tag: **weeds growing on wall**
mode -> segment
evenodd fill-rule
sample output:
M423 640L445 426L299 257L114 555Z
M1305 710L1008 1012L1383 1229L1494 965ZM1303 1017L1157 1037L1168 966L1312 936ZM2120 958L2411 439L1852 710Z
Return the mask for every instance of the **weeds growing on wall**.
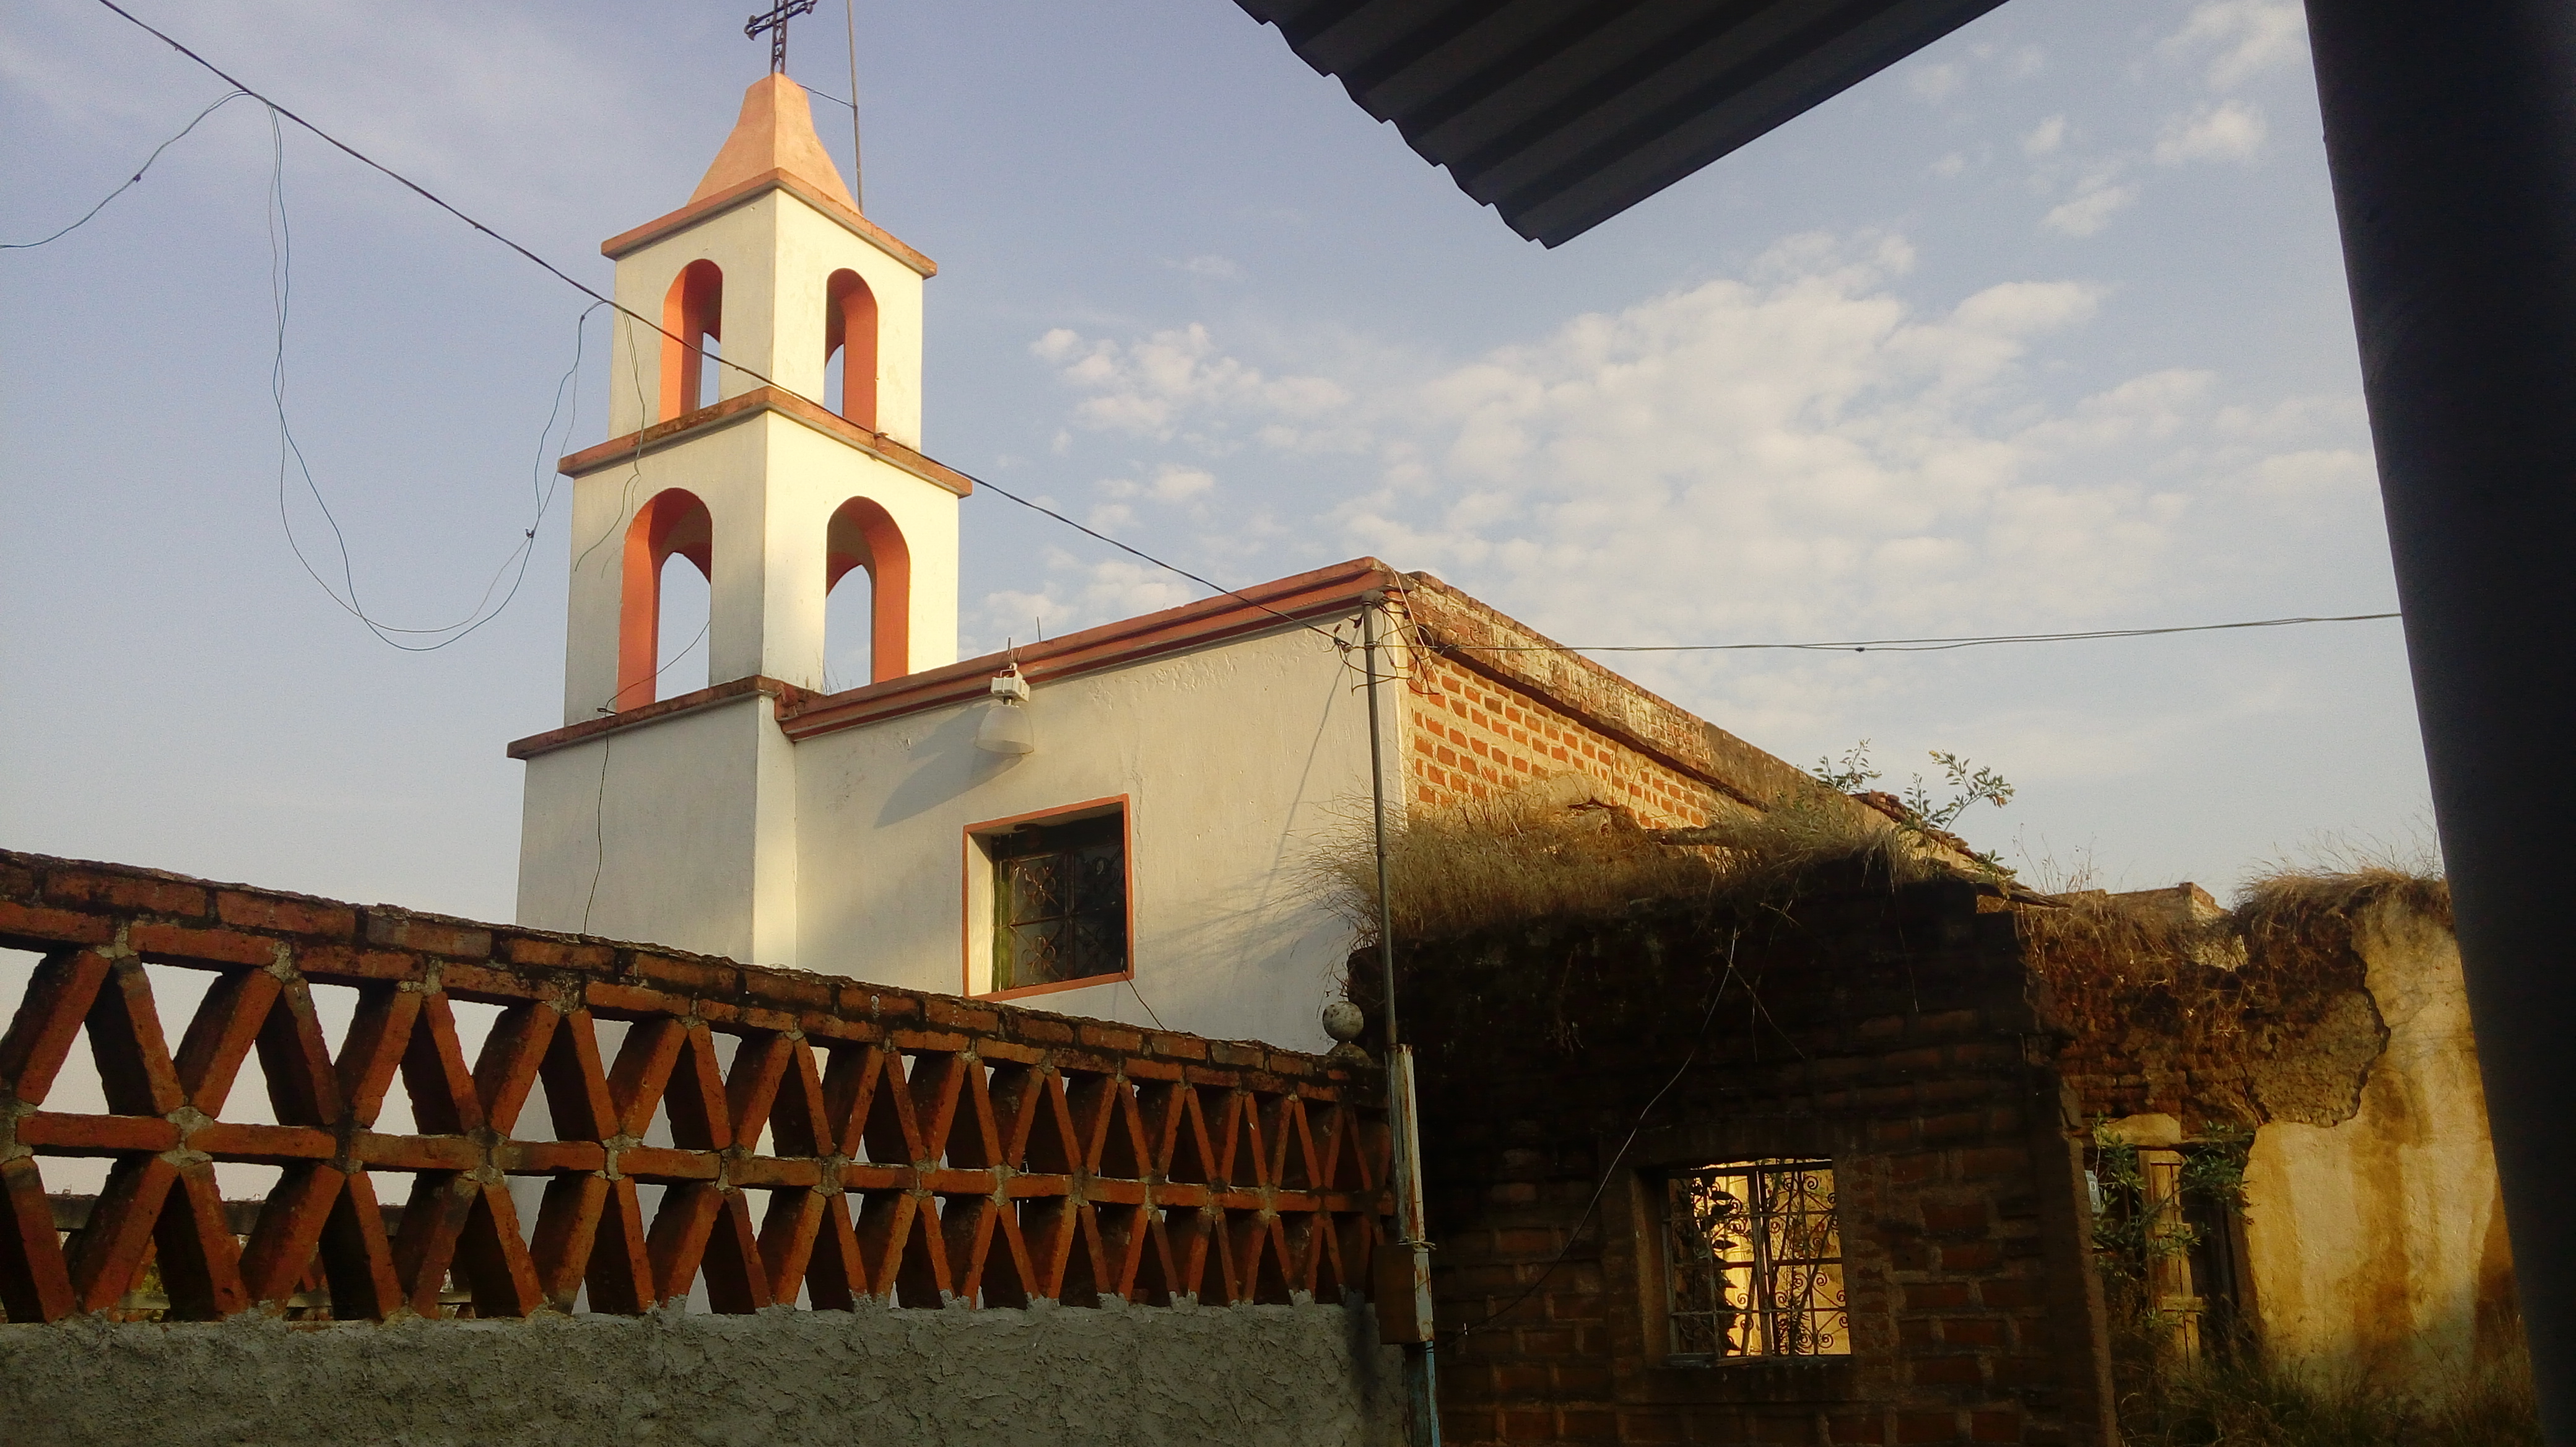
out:
M1450 939L1497 927L1553 920L1614 917L1644 903L1703 903L1715 909L1784 902L1821 878L1895 886L1952 871L1896 829L1877 826L1853 811L1795 808L1731 818L1688 831L1648 831L1615 807L1511 795L1393 822L1388 837L1389 894L1395 933L1406 942ZM1363 940L1374 941L1378 926L1376 857L1367 831L1348 831L1315 855L1313 888L1347 918Z

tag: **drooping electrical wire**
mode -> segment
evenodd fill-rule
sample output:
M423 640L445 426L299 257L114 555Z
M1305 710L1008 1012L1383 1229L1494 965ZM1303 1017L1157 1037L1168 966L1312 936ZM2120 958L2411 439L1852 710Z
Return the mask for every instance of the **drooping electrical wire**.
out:
M140 182L162 153L192 132L196 127L216 111L234 100L251 97L249 91L236 87L201 111L181 129L154 149L130 177L100 200L79 218L55 232L38 240L20 243L0 243L0 249L30 249L46 245L80 228L103 211L108 205Z
M360 595L347 539L294 435L287 405L287 340L292 294L292 229L286 202L282 129L277 124L280 111L272 105L268 107L274 159L266 212L271 246L271 285L275 332L270 389L279 435L277 494L281 528L298 563L329 598L389 646L412 652L434 651L457 643L500 616L515 598L533 560L535 539L560 484L545 464L559 419L567 436L578 421L578 390L573 386L586 353L586 323L601 304L595 303L577 317L575 357L556 387L549 416L538 440L536 469L531 478L534 513L465 616L450 624L407 628L379 620L367 610ZM288 502L290 468L300 479L331 532L343 580L338 590L315 568L296 532ZM506 576L510 583L496 604L492 598Z
M1445 645L1485 652L1514 652L1933 651L2002 644L2088 640L2394 618L2395 612L2327 617L2303 617L2156 628L1968 637L1807 642L1668 645ZM242 82L174 38L137 17L112 0L98 2L200 66L362 164L382 174L619 315L687 348L691 343L656 322L575 279L533 251L469 215L416 182L358 150ZM1058 511L960 469L952 469L975 485L1156 567L1329 639L1344 652L1354 645L1308 620L1297 618L1076 521ZM771 389L830 411L827 407L741 363L712 354L710 360Z

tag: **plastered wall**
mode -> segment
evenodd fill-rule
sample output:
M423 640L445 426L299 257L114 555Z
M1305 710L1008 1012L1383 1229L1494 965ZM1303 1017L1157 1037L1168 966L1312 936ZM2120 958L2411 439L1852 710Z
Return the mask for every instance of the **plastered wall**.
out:
M2246 1172L2246 1239L2263 1341L2277 1356L2335 1373L2361 1372L2383 1385L2435 1395L2513 1357L2521 1338L2507 1236L2456 942L2440 922L2385 900L2360 919L2354 942L2366 966L2365 985L2389 1031L2385 1049L2369 1068L2356 1114L2332 1126L2267 1123L2256 1134Z
M1310 631L1297 629L1034 686L1035 753L1017 759L976 750L974 739L986 702L934 709L797 743L801 966L949 993L983 988L969 972L965 887L967 826L1119 796L1129 800L1135 979L1058 991L1031 1001L1046 1009L1225 1038L1255 1038L1303 1049L1326 1048L1316 1015L1336 985L1353 933L1311 890L1301 867L1323 841L1366 826L1369 796L1366 700L1340 654Z
M641 1318L555 1317L526 1322L423 1322L307 1328L251 1317L224 1324L0 1326L0 1438L27 1447L148 1440L166 1447L398 1442L414 1447L538 1441L559 1446L827 1441L1075 1447L1224 1441L1231 1447L1372 1447L1402 1442L1400 1364L1395 1350L1378 1346L1367 1310L1310 1305L1240 1308L777 1311L742 1318L662 1312Z

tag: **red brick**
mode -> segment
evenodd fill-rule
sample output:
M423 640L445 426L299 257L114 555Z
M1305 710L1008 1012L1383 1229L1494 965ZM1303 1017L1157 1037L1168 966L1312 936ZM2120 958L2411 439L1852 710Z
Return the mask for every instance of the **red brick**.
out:
M1908 1365L1912 1379L1917 1385L1938 1386L1965 1386L1982 1384L1984 1377L1982 1358L1972 1355L1917 1357L1910 1360Z
M1001 1020L999 1013L987 1007L974 1006L938 997L927 997L924 1002L925 1023L981 1033L998 1032Z
M1972 1305L1972 1287L1966 1282L1922 1282L1903 1285L1901 1289L1905 1307L1910 1310L1942 1310L1966 1308ZM1987 1282L1990 1287L1999 1283Z
M1920 1121L1923 1139L1928 1143L1974 1139L1987 1134L1987 1117L1983 1112L1969 1111L1931 1116Z
M234 963L262 967L275 962L280 942L231 930L208 930L156 924L135 924L128 931L127 944L144 957ZM0 931L6 931L5 919L0 919Z
M1962 1151L1959 1156L1961 1173L1966 1179L1988 1179L2021 1174L2028 1169L2028 1153L2020 1147L1985 1147Z
M1874 1413L1865 1415L1837 1416L1829 1420L1829 1435L1832 1443L1864 1444L1864 1447L1877 1447L1885 1442L1885 1420L1884 1415Z
M764 970L745 970L742 974L742 984L747 993L763 1001L799 1009L826 1008L830 1006L834 987L831 981L798 973Z
M604 973L615 968L616 951L610 946L587 944L576 941L524 935L507 935L499 940L499 955L504 962L531 968L574 969L595 973Z
M296 950L294 960L297 970L309 978L324 983L353 978L374 981L416 979L426 973L426 963L418 956L406 951L382 950L357 950L342 946L313 946Z
M45 877L44 896L59 902L196 918L203 918L209 905L203 887L147 876L79 870L55 870Z
M1060 1020L1021 1017L1014 1022L1015 1032L1021 1039L1044 1044L1072 1044L1075 1039L1074 1028L1068 1023ZM1168 1047L1173 1041L1173 1037L1159 1036L1154 1038L1155 1054L1175 1054Z
M1631 1412L1620 1415L1620 1441L1632 1443L1677 1443L1686 1440L1681 1423L1673 1417L1664 1413Z
M13 902L0 902L0 936L45 943L104 944L114 936L114 921L107 916L83 914L68 910L33 907Z
M1979 1283L1978 1294L1983 1304L1990 1309L2012 1311L2029 1309L2041 1305L2041 1294L2034 1284L2025 1280L2010 1278L1994 1278Z
M1607 1400L1613 1389L1612 1374L1606 1367L1586 1365L1561 1364L1554 1368L1555 1386L1561 1397L1582 1400Z
M226 924L241 928L306 935L335 940L352 940L356 933L356 912L351 906L235 891L220 891L216 897L216 915Z
M411 950L451 957L480 959L490 956L493 938L489 930L437 919L424 918L390 910L368 910L364 921L364 937L369 944Z
M729 964L713 961L675 957L638 951L632 957L629 972L633 978L698 994L731 995L740 987L740 971Z
M1091 1048L1124 1054L1141 1052L1143 1045L1142 1032L1095 1024L1085 1023L1077 1026L1077 1035L1080 1043ZM1225 1052L1230 1047L1220 1045L1214 1053L1218 1062L1258 1065L1259 1058L1256 1050L1251 1059L1243 1061L1228 1061Z
M1955 1442L1961 1440L1956 1414L1949 1412L1907 1412L1899 1414L1897 1422L1897 1443L1908 1444Z
M2022 1441L2020 1413L2009 1409L1979 1411L1971 1413L1971 1440L1978 1442L2011 1443Z
M2006 1344L2006 1321L1991 1317L1957 1317L1943 1319L1939 1322L1941 1339L1949 1345L2000 1348Z
M1927 1202L1921 1207L1925 1229L1931 1233L1943 1235L1982 1233L1989 1228L1990 1216L1986 1203L1981 1200L1949 1204Z
M1951 1272L1988 1272L2001 1264L2003 1256L2001 1245L1992 1241L1976 1241L1946 1244L1940 1248L1941 1269Z
M1568 1410L1561 1413L1558 1441L1596 1441L1615 1442L1619 1439L1618 1422L1614 1415L1608 1412Z

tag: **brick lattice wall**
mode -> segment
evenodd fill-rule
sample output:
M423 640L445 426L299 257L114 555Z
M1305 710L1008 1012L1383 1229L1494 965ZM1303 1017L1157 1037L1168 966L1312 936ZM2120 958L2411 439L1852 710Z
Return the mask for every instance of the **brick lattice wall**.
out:
M2105 1443L2106 1351L2071 1117L2019 953L2013 914L1994 892L1957 883L1867 888L1712 920L1680 911L1512 931L1411 952L1403 968L1407 1028L1422 1051L1423 1123L1441 1327L1444 1429L1449 1442ZM1696 1366L1666 1364L1652 1205L1656 1169L1769 1157L1828 1158L1837 1178L1853 1352L1848 1358L1778 1358Z
M1370 1083L1315 1057L607 941L323 900L109 865L0 852L0 946L42 955L0 1041L0 1306L13 1325L129 1312L150 1268L171 1320L283 1314L336 1321L640 1312L702 1292L715 1311L888 1306L1339 1302L1365 1285L1382 1209L1387 1137ZM66 1230L44 1176L71 1157L109 1160L107 1185ZM225 1162L281 1169L260 1202L225 1202L215 1170ZM204 989L185 1026L165 1034L155 993L188 974ZM95 1062L104 1103L54 1098L74 1050ZM493 1006L487 1037L469 1062L460 1009ZM417 1122L405 1133L378 1119L398 1084ZM316 990L338 987L350 1002L344 1026L327 1021ZM255 1053L267 1099L232 1088ZM542 1184L542 1205L525 1217L511 1182ZM409 1182L398 1211L374 1182Z

